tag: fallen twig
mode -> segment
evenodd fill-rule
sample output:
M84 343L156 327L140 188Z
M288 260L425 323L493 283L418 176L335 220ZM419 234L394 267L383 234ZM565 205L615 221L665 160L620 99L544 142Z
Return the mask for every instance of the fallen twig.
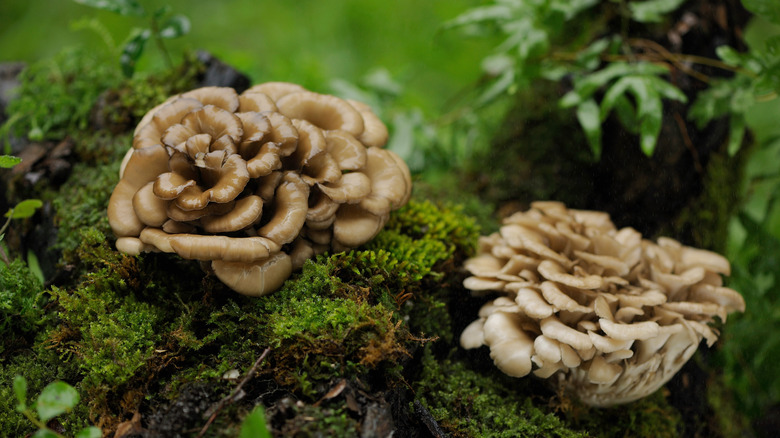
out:
M197 438L202 438L208 430L210 426L215 420L220 411L228 404L232 403L237 394L241 391L242 387L254 376L258 367L270 352L270 348L266 348L247 373L243 380L239 383L229 395L221 399L215 408L213 412L197 436Z

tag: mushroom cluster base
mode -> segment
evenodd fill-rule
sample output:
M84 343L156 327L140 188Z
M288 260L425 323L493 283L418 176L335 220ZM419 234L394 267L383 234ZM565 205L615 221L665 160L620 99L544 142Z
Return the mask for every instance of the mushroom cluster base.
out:
M109 201L108 218L117 239L116 248L132 255L151 250L177 254L184 258L209 262L217 278L241 294L260 296L276 290L306 259L331 249L340 250L365 244L381 230L392 211L407 203L411 192L411 178L408 167L395 153L381 148L387 141L387 128L366 104L307 91L297 84L274 82L254 86L240 95L228 87L204 87L172 97L146 114L136 128L133 143L122 164L119 181Z
M723 321L731 311L744 311L745 302L738 292L723 286L722 275L730 275L730 265L726 259L715 253L685 246L672 239L662 237L655 243L645 239L633 228L616 229L606 213L568 209L558 202L535 202L528 211L517 213L505 220L499 232L481 238L479 254L464 264L472 276L463 281L466 287L476 292L498 291L501 296L486 303L479 311L479 317L462 332L460 342L464 348L488 346L495 365L509 376L522 377L531 373L542 378L552 378L588 405L607 406L630 402L651 394L669 380L693 355L703 338L710 347L719 336L711 326L716 317Z

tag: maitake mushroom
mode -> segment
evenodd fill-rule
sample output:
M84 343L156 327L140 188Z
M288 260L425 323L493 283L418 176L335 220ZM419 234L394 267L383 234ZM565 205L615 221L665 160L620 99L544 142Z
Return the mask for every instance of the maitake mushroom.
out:
M298 85L278 82L257 85L238 95L232 88L206 87L175 96L147 113L136 128L132 146L122 164L119 183L113 191L108 208L109 223L117 237L117 249L130 254L151 251L173 252L184 258L208 261L219 279L239 293L257 296L267 294L279 287L307 258L330 249L340 250L364 244L381 230L391 211L407 203L411 190L411 178L407 166L395 153L381 148L387 140L387 128L366 105L308 91Z
M471 275L463 284L472 291L499 291L502 295L482 306L478 318L463 331L460 341L464 349L487 345L496 366L508 375L519 377L532 373L543 378L556 375L562 385L589 405L606 406L629 402L653 393L672 377L694 353L703 337L711 347L718 335L709 325L717 315L723 321L730 311L744 311L745 303L740 293L722 286L721 274L730 274L729 262L718 254L685 246L672 239L660 238L656 243L646 240L633 228L616 229L606 213L568 209L558 202L534 202L529 211L517 213L506 219L499 232L481 238L479 254L464 263Z

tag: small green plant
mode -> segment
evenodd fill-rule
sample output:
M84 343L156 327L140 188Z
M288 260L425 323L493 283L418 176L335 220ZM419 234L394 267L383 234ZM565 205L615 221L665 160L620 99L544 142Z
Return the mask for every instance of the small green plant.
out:
M445 24L445 28L464 28L471 34L499 33L505 38L482 63L485 78L481 93L475 100L477 107L483 107L503 96L511 95L541 79L557 81L568 75L573 81L573 89L560 99L560 108L576 108L576 115L590 145L594 158L599 159L601 152L601 125L612 113L629 132L639 135L641 148L646 155L652 156L661 131L665 101L687 102L687 96L671 82L670 73L675 69L710 84L710 88L699 94L688 116L702 126L721 116L731 114L729 151L733 154L740 148L745 131L744 113L757 100L774 97L780 85L780 37L769 41L765 51L742 55L725 45L718 49L719 60L670 52L652 41L630 37L628 31L630 23L651 24L661 21L683 4L683 0L626 0L607 2L592 0L567 1L561 0L495 0L492 4L471 9ZM746 8L772 22L780 20L775 0L743 0ZM601 16L618 15L621 21L620 31L605 34L603 23L586 18L586 12L597 7ZM736 74L733 79L715 80L691 68L691 64L706 65ZM587 26L576 21L589 19Z
M166 5L158 8L150 13L136 0L73 0L78 3L95 8L109 11L124 16L133 16L140 17L148 21L150 27L133 29L123 45L120 57L120 64L125 77L132 77L137 63L143 53L147 42L152 38L160 51L169 70L174 66L169 53L164 43L164 39L173 39L187 34L190 29L190 21L186 16L178 14L170 15L170 7Z
M5 233L13 219L23 219L31 217L35 212L39 208L43 205L42 201L38 199L27 199L20 202L15 206L11 208L6 212L5 216L7 220L0 229L0 243L4 239ZM10 168L21 162L21 158L8 155L0 155L0 168ZM43 284L43 275L38 264L37 258L32 251L28 251L28 261L39 279ZM7 266L10 262L4 248L0 245L0 258Z
M19 79L21 84L17 90L17 96L8 104L6 111L9 117L0 128L0 141L5 142L5 154L10 153L10 144L7 139L11 136L26 137L31 141L53 140L58 141L86 130L89 125L89 117L95 102L101 93L119 82L120 74L117 68L110 66L95 53L80 49L65 49L53 57L30 64L20 75Z
M241 427L239 438L271 438L271 435L266 425L265 416L265 412L262 405L257 405L252 411L244 420Z
M47 423L56 417L73 409L79 402L79 393L70 385L61 381L56 381L47 385L38 396L34 404L35 411L28 405L27 382L24 377L17 375L13 381L13 387L18 403L16 409L33 423L39 429L32 437L37 438L65 438L62 434L58 433L47 427ZM86 427L76 433L74 438L102 438L102 431L96 427Z

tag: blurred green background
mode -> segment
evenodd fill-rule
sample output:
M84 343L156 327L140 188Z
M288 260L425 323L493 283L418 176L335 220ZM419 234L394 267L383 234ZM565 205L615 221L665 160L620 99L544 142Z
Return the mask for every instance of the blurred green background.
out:
M386 1L369 0L283 1L229 0L219 2L204 0L170 0L171 13L187 15L191 22L191 32L183 38L165 41L170 52L179 56L188 49L204 49L250 76L253 83L272 81L296 82L316 91L328 91L332 80L339 79L358 84L367 75L381 68L404 87L399 103L420 108L427 114L439 113L450 98L481 75L479 61L496 41L489 39L465 39L456 33L439 31L441 23L482 2L476 0ZM99 51L117 51L134 27L148 26L141 17L127 17L81 5L69 0L2 0L0 4L0 61L20 60L29 62L50 57L68 46L83 46ZM159 52L150 42L136 70L142 72L158 70L164 66ZM107 42L91 29L79 29L79 23L93 18L107 27L112 41ZM139 2L148 10L159 8L159 3L146 0Z

